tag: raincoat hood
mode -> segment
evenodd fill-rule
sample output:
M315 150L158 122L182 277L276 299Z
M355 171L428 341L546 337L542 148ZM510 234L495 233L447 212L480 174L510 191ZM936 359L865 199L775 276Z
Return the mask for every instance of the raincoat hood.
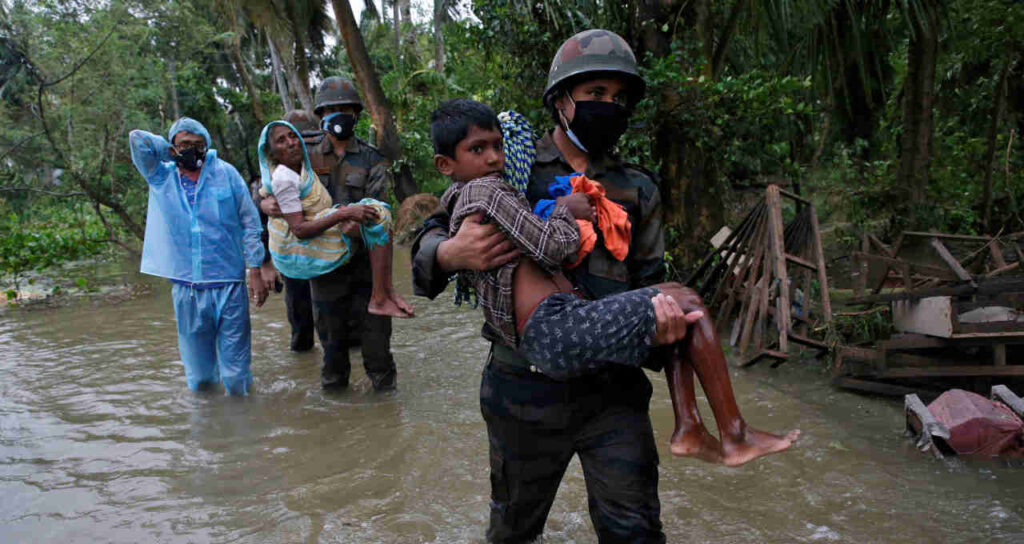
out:
M271 181L271 173L276 164L271 157L270 142L270 135L274 126L279 125L286 126L298 136L303 156L303 164L306 171L311 174L313 171L306 146L300 131L287 121L275 120L267 124L263 129L260 136L258 146L258 155L262 186L268 193L272 194ZM303 185L300 189L300 196L304 197L308 194L313 177L308 175L303 177Z
M206 128L200 122L188 117L182 117L173 123L168 133L168 142L173 145L174 136L180 132L187 132L201 136L205 139L207 150L212 148L211 138Z

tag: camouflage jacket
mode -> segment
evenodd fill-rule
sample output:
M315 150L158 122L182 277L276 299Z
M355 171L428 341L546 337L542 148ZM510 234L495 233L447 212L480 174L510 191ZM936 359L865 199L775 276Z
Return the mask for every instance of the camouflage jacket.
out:
M350 204L365 198L372 198L384 202L388 202L388 192L392 182L389 168L391 164L376 148L358 138L354 138L349 144L344 155L339 158L336 154L329 138L325 137L320 145L310 148L309 152L311 164L322 182L328 190L335 204Z
M624 261L616 261L604 247L597 247L582 264L566 273L576 285L584 289L589 296L596 298L658 283L664 280L664 230L661 218L661 201L654 174L610 157L593 163L585 174L605 187L607 197L625 207L633 227L629 253ZM448 238L448 213L442 209L427 219L412 248L414 294L434 298L444 290L451 275L436 265L437 246ZM549 134L537 142L537 156L526 195L532 206L537 200L549 198L548 187L558 176L572 174L574 169L565 161Z

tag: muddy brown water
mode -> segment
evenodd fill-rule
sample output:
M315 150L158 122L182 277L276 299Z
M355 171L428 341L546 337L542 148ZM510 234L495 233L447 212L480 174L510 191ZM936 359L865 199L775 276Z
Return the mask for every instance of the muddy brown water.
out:
M482 542L487 519L489 490L485 431L478 406L478 386L487 344L479 338L480 312L452 306L449 293L434 302L415 298L419 318L395 323L393 347L399 369L399 391L374 395L354 353L353 388L340 394L325 394L318 389L318 353L289 353L282 296L275 296L253 315L255 392L244 399L188 392L180 365L168 285L154 281L152 293L118 304L80 304L48 310L13 310L0 314L0 542L279 542L414 543ZM669 542L760 543L825 542L857 543L1024 542L1024 471L994 462L940 462L917 452L904 437L901 403L832 390L818 366L795 362L776 369L733 370L734 386L749 422L768 429L802 428L803 435L795 449L734 470L670 456L667 445L673 419L663 377L655 374L651 413L661 454L660 487L662 518ZM596 543L587 512L585 486L577 460L572 461L546 526L546 543ZM409 294L408 253L399 250L396 271L399 288ZM124 273L124 281L141 281L135 273Z

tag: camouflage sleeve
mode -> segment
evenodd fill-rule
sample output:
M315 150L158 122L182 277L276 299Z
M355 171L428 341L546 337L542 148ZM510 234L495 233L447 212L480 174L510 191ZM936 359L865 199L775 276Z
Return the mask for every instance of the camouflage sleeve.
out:
M442 269L438 264L436 259L438 246L443 242L449 239L448 235L450 218L446 210L442 209L436 212L425 221L411 248L412 260L412 271L414 294L433 299L445 290L451 278L451 274Z
M272 259L269 250L269 231L267 227L268 218L260 207L261 198L259 191L261 184L260 178L256 178L249 186L251 197L260 217L261 224L263 228L261 235L261 242L264 248L264 256L263 263L265 264Z
M634 226L633 239L627 259L631 289L645 287L664 281L665 273L664 255L665 251L664 228L662 219L661 198L657 186L652 183L649 187L644 188L640 200L640 223Z
M390 171L391 161L383 160L378 160L371 168L368 175L364 195L366 197L385 202L389 202L389 188L393 186L392 175Z

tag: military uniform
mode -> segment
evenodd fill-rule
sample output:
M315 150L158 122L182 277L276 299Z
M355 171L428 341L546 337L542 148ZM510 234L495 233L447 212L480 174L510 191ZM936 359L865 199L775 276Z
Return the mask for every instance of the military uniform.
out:
M365 371L376 389L391 389L396 384L396 366L390 349L391 317L368 314L367 307L372 287L372 275L368 253L362 248L358 238L351 238L355 250L349 263L328 274L310 280L317 330L324 352L322 382L325 387L342 387L348 383L351 367L349 356L352 332L357 332L360 338ZM365 197L386 201L391 176L388 170L388 162L373 146L353 136L342 158L337 156L329 138L310 151L310 160L321 181L328 190L335 204L352 204Z
M540 535L565 470L573 455L579 456L586 481L591 518L601 543L663 543L658 494L658 456L648 411L652 387L641 368L613 365L591 374L558 382L533 371L518 351L494 343L482 376L480 399L489 439L491 482L491 515L487 536L488 542L513 543L531 542ZM629 253L625 261L617 261L600 244L579 266L567 272L574 284L594 299L657 283L664 277L664 229L661 221L660 198L654 174L611 157L591 158L586 175L604 186L607 197L625 207L632 226ZM587 77L611 73L629 82L633 104L646 89L638 73L634 55L622 38L606 30L589 30L568 39L555 55L544 96L544 103L550 105L558 92ZM450 276L436 265L436 248L446 237L448 218L443 210L428 219L413 246L413 278L415 294L435 298L445 287ZM551 198L547 188L558 177L574 172L548 134L537 143L537 152L526 194L531 203ZM660 350L645 366L659 368Z
M482 378L480 395L481 409L488 428L492 491L491 520L487 535L489 542L525 542L540 535L566 467L574 454L579 455L587 483L591 516L601 542L664 542L660 520L660 505L657 494L658 456L648 412L652 386L640 367L613 366L591 375L559 382L532 371L518 352L494 344ZM592 299L658 283L664 278L664 231L660 216L660 196L652 173L609 157L593 164L585 174L605 186L608 198L624 206L630 218L632 233L629 256L624 262L617 261L600 245L577 267L566 273ZM448 224L445 211L434 214L413 246L413 277L415 294L434 298L445 288L449 275L436 265L436 246L448 238L439 226ZM550 196L546 189L557 177L574 172L547 134L537 145L537 157L526 194L531 203Z

